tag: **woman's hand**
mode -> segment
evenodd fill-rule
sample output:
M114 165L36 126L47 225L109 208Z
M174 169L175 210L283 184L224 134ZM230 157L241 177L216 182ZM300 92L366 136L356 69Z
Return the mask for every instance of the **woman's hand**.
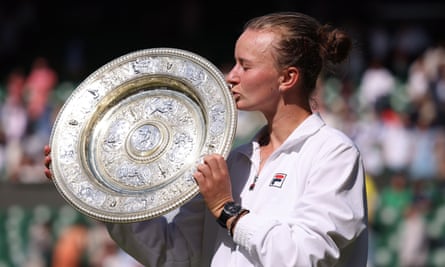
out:
M50 154L51 150L49 145L45 145L44 148L44 153L45 157L44 162L45 168L44 172L46 177L51 180L52 180L52 174L50 170L51 158Z
M224 157L218 154L212 154L204 157L203 163L198 165L194 177L199 186L200 192L204 199L208 208L217 219L220 215L225 203L229 201L233 201L231 186L231 182L227 165Z

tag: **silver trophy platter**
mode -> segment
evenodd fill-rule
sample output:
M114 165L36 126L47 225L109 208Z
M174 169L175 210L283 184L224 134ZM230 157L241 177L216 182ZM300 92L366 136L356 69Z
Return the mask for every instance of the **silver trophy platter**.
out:
M82 213L97 220L120 223L142 221L162 215L179 207L198 194L199 189L192 175L196 166L205 154L218 153L226 157L231 149L236 127L236 107L223 75L217 68L204 58L188 51L170 48L155 48L133 52L111 61L90 75L74 90L57 115L50 138L53 180L57 189L66 201Z

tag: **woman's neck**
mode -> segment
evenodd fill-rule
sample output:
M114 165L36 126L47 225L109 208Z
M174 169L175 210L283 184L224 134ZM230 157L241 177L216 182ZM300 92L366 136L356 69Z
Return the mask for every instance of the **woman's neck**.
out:
M308 117L313 113L305 109L297 108L290 108L278 112L273 116L268 117L266 116L268 124L267 125L267 131L264 136L260 139L260 145L271 145L274 150L281 145L298 126Z

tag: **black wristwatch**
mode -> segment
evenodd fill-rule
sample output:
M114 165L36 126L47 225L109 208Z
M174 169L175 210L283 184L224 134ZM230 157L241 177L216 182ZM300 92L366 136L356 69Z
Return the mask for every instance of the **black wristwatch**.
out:
M225 203L224 207L219 218L218 217L217 221L223 228L227 229L227 220L232 217L236 216L240 213L242 209L240 204L239 204L235 202L232 201Z

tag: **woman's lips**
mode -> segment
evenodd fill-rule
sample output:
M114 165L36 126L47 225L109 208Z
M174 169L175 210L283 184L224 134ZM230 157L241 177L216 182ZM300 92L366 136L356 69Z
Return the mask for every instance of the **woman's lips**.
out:
M233 97L235 101L238 101L240 97L240 94L236 92L232 92Z

